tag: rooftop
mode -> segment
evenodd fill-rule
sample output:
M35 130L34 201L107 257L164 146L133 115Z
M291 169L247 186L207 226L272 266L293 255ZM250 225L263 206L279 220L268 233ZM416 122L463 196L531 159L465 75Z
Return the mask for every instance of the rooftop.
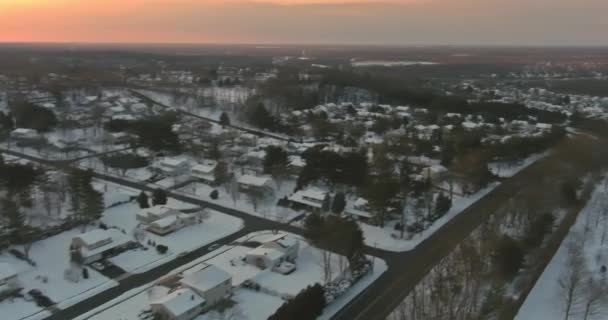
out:
M205 303L205 300L195 292L188 288L181 288L161 298L151 302L151 304L156 305L160 305L164 306L167 311L177 318L185 314L191 310Z
M225 282L232 279L232 275L221 269L213 265L207 264L202 264L184 272L181 283L189 287L194 288L198 291L203 292L212 289Z

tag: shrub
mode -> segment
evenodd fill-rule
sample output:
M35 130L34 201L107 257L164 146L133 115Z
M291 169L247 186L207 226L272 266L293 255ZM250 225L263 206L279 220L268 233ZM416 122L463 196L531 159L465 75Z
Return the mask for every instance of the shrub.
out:
M165 245L160 244L156 246L156 249L159 254L164 254L168 251L168 247Z
M214 200L217 200L219 196L219 194L218 190L213 190L210 194L210 198Z

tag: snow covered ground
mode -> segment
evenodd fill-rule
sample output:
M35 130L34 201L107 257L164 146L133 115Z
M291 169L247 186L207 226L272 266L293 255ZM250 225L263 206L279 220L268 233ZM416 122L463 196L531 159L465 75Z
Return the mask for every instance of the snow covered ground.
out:
M587 267L591 275L599 275L601 266L608 266L608 258L607 254L608 240L602 245L602 238L608 219L606 208L608 207L608 180L597 186L590 200L580 214L575 224L532 290L516 316L516 320L559 319L564 319L563 307L565 299L559 294L563 292L558 282L561 276L565 273L568 254L568 245L582 235L585 239L583 250ZM608 314L603 312L589 317L588 320L599 320L606 319ZM583 319L579 309L577 316L570 319ZM605 278L596 281L602 281L607 285ZM603 307L605 310L608 306L605 301ZM587 228L587 236L583 235ZM599 228L595 223L599 221Z
M240 259L253 248L240 245L222 247L170 273L178 274L201 263L212 264L230 273L233 277L232 281L234 288L232 299L236 304L221 313L212 310L196 318L198 320L217 320L221 319L250 320L266 319L278 309L284 302L280 297L259 291L255 291L238 286L245 280L252 279L259 283L262 287L284 293L295 294L307 286L316 282L322 282L323 273L320 261L321 250L310 245L295 235L287 235L301 240L297 262L298 269L289 275L282 275L268 271L261 270L254 266L243 263ZM138 320L141 313L149 309L149 300L163 293L161 288L150 282L150 284L134 289L88 313L76 319L79 320ZM344 295L328 306L320 319L328 319L382 274L387 268L383 260L375 259L375 267L373 273L364 277ZM269 231L264 231L251 234L241 238L238 242L262 242L276 234ZM334 254L335 259L340 258Z
M454 195L452 207L445 215L436 221L428 228L420 233L414 235L409 239L400 239L400 231L394 229L394 223L387 223L384 228L363 223L359 223L364 233L365 241L366 245L390 251L400 252L412 250L445 224L471 205L483 197L497 187L499 183L495 183L468 197L463 197Z
M32 289L38 289L56 303L61 308L65 308L81 300L117 285L117 282L107 278L89 267L89 279L81 279L77 282L68 281L64 277L64 273L67 269L72 268L69 255L69 248L72 238L82 233L82 228L76 228L34 243L31 249L30 256L38 265L35 267L17 259L8 253L4 252L0 255L0 262L7 262L17 271L19 280L24 288L23 292L27 292ZM18 299L15 306L6 301L0 304L0 314L9 315L7 319L19 319L37 313L40 309L31 303L23 303Z
M156 266L174 259L177 254L194 250L240 230L244 226L240 219L208 209L208 214L202 223L193 225L164 236L160 236L146 231L145 238L142 243L147 250L142 249L127 251L109 260L129 272L144 272ZM109 226L115 226L130 234L140 224L136 219L136 214L140 209L137 202L129 202L107 210L102 218L102 222ZM132 195L139 192L123 187L119 187L110 183L97 182L97 187L112 190L118 189ZM169 250L165 255L159 255L155 249L147 244L148 240L168 246ZM167 205L178 209L193 209L192 205L186 204L169 198ZM121 192L109 191L109 194L113 201L121 201L124 197L120 196Z

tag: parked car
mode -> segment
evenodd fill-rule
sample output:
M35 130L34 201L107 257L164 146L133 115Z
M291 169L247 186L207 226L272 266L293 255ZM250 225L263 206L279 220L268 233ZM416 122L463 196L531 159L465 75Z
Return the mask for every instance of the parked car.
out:
M213 245L209 246L208 251L213 251L219 248L221 245L217 243L214 243L216 244L211 244Z

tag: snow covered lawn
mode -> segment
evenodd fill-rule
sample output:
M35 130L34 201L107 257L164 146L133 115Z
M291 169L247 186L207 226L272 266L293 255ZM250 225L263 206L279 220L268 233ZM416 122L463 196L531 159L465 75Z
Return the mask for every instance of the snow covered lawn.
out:
M591 275L599 275L601 266L608 266L608 258L607 254L608 240L602 246L603 227L596 227L594 222L598 221L603 226L607 223L608 216L604 213L608 205L608 179L598 186L586 206L581 212L575 224L537 282L519 311L516 320L559 319L564 318L563 308L564 304L563 291L558 282L562 274L566 272L566 263L568 255L568 245L584 233L586 225L590 224L584 245L584 254L587 268ZM606 319L606 313L602 312L589 317L588 320L599 320ZM604 281L604 285L608 284L605 279L597 279L597 281ZM608 307L604 301L603 309ZM583 319L578 316L570 318Z
M4 251L0 256L0 262L7 262L17 271L19 280L24 288L23 292L25 293L32 289L39 289L61 308L65 308L86 298L117 285L115 281L108 279L89 267L89 279L80 279L77 283L69 281L64 278L64 273L67 269L72 267L69 255L69 247L73 237L81 234L82 228L76 228L34 243L31 249L30 256L37 264L35 268ZM18 299L18 305L14 306L6 302L0 304L0 314L12 314L7 319L19 319L37 312L41 309L30 303L21 303ZM15 312L15 314L8 313Z
M202 223L186 227L164 236L161 236L145 231L145 239L141 242L147 250L142 249L127 251L110 259L113 263L129 272L141 273L173 259L180 253L192 251L238 231L244 226L240 219L208 209L209 214ZM123 230L131 236L139 224L136 218L136 213L140 211L139 205L134 201L108 209L102 218L102 222L109 226L114 226ZM115 188L119 188L132 194L138 192L111 184L105 184L111 196L115 200L122 199ZM167 205L179 209L193 209L192 205L186 204L173 199L169 199ZM162 244L168 246L169 250L166 254L160 255L153 246L148 245L149 240L157 244ZM98 185L104 185L98 181Z
M390 251L400 252L412 250L423 241L429 237L437 230L464 210L477 201L482 198L498 186L498 182L487 187L470 196L464 197L454 195L452 207L445 215L433 223L430 227L420 233L413 235L411 239L407 239L407 231L405 239L400 239L400 231L394 229L394 223L388 223L382 228L364 223L360 223L362 229L364 233L365 241L366 245L371 246Z

